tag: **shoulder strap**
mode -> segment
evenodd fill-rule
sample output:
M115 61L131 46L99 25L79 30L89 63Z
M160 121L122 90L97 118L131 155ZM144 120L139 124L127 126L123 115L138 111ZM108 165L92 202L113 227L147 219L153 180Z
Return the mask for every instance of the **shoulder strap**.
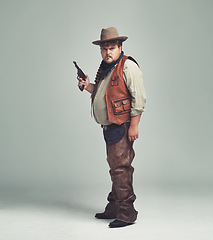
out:
M139 66L137 67L140 67L136 60L132 57L130 56L128 56L128 59L132 60L134 62Z

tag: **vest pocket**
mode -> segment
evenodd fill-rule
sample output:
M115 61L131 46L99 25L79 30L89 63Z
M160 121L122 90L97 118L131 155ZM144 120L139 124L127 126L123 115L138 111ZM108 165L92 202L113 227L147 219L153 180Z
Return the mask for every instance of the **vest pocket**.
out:
M130 100L127 98L123 99L114 101L112 101L113 110L115 115L118 115L128 113L130 112L130 108L131 108L130 104Z
M122 101L123 107L125 112L126 111L130 110L130 104L129 99L126 99Z

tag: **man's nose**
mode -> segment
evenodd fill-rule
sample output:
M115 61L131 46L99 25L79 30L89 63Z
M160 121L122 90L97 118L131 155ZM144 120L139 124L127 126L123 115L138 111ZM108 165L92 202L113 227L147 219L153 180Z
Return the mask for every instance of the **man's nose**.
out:
M109 54L111 52L110 49L107 49L106 53Z

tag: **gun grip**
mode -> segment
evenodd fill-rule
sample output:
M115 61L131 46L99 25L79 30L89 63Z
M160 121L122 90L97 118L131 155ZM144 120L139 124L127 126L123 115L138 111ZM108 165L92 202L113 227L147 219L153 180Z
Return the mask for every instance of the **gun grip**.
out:
M80 86L79 87L79 88L82 92L84 89L84 85Z

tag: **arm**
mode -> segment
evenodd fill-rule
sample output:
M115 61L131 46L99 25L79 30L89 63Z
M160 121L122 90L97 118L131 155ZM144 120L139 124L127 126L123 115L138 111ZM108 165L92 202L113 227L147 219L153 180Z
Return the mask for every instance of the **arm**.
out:
M91 84L89 79L88 75L84 75L86 76L86 80L84 81L83 82L82 78L78 77L78 78L79 81L78 86L80 86L84 85L84 89L86 90L91 94L93 90L93 84Z
M129 141L133 141L137 139L139 136L138 125L141 117L141 113L140 115L134 116L131 117L130 128L129 126L128 135Z
M124 66L124 80L129 91L131 96L131 120L129 129L128 134L129 140L132 141L136 140L139 136L138 126L141 116L142 112L145 110L146 96L146 95L143 83L143 75L137 64L132 61L128 59L127 59Z

